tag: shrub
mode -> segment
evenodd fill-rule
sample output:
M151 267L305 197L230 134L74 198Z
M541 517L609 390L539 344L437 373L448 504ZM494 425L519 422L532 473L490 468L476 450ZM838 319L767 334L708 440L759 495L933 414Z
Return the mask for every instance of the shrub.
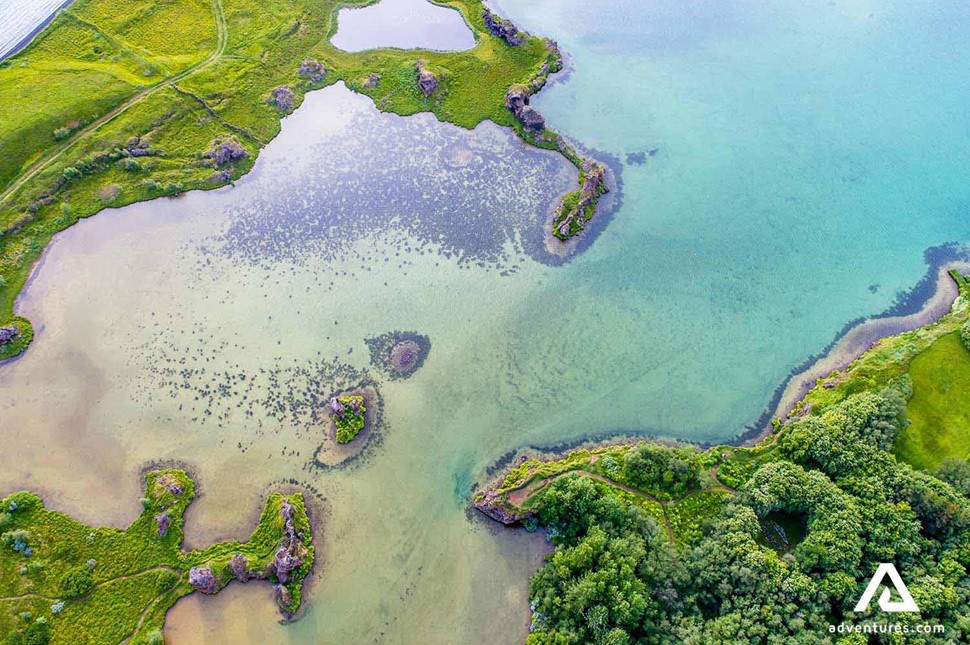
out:
M63 175L66 180L70 180L80 178L83 173L77 168L72 166L67 168L63 171Z
M961 329L961 338L966 348L970 351L970 320L966 321Z
M84 595L95 585L89 569L85 565L68 570L61 579L60 584L61 591L64 597L69 598L75 598Z
M71 129L64 127L54 129L53 134L55 141L60 141L66 138L71 134Z

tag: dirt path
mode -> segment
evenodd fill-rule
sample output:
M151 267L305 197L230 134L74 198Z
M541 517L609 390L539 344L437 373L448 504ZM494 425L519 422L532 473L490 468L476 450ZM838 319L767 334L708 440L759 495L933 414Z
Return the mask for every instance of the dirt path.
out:
M212 0L213 12L216 19L218 41L216 49L204 60L136 94L123 103L111 110L82 129L75 135L53 149L50 154L37 160L0 194L0 206L9 197L27 182L36 176L89 134L118 117L135 105L143 101L161 90L169 87L193 73L209 66L221 58L225 50L228 38L228 30L221 0Z

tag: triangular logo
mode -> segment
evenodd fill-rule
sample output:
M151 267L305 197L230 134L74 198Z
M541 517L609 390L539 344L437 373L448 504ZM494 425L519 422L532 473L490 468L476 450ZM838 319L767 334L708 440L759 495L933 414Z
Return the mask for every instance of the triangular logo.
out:
M870 603L878 588L883 582L887 574L902 601L890 601L891 593L888 587L884 589L878 601L881 611L894 613L899 612L919 612L919 609L897 570L892 563L881 563L877 569L856 606L854 612L862 612L868 610Z

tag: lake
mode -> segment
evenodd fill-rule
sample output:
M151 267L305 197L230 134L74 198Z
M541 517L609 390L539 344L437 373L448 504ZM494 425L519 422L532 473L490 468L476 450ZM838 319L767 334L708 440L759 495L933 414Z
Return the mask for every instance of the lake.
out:
M589 248L564 264L544 250L542 227L547 211L575 180L575 170L558 157L521 146L509 133L487 123L467 132L422 115L406 118L378 114L367 100L336 86L311 94L237 187L107 211L59 235L18 304L39 332L27 355L0 368L0 418L6 442L0 456L0 490L34 488L56 507L86 520L124 524L139 513L137 472L149 459L180 459L196 468L205 494L189 513L188 538L193 545L247 534L267 488L292 480L318 490L324 559L303 620L286 628L275 624L268 589L238 587L222 597L184 599L169 616L173 643L262 642L510 643L522 638L528 619L527 578L545 552L543 538L491 525L468 511L469 489L499 457L526 445L548 445L622 432L703 441L729 441L755 422L792 369L826 346L850 320L887 310L927 273L926 249L968 239L970 75L969 9L962 3L740 1L583 3L576 0L504 0L501 9L527 30L556 38L571 58L569 72L534 99L550 126L585 145L621 172L620 208L591 231ZM426 334L433 344L427 362L411 379L381 383L385 426L378 441L347 469L321 470L311 462L323 431L312 419L316 400L370 372L365 339L396 329Z

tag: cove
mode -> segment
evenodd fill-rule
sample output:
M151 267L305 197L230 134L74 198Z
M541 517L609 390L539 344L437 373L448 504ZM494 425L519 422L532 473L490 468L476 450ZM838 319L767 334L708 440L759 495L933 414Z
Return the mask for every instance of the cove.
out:
M381 0L375 4L361 8L346 8L339 11L337 19L338 29L331 41L333 45L345 51L356 52L377 48L388 47L407 49L425 49L441 51L459 51L469 49L475 45L475 39L459 12L451 8L439 6L425 0Z

